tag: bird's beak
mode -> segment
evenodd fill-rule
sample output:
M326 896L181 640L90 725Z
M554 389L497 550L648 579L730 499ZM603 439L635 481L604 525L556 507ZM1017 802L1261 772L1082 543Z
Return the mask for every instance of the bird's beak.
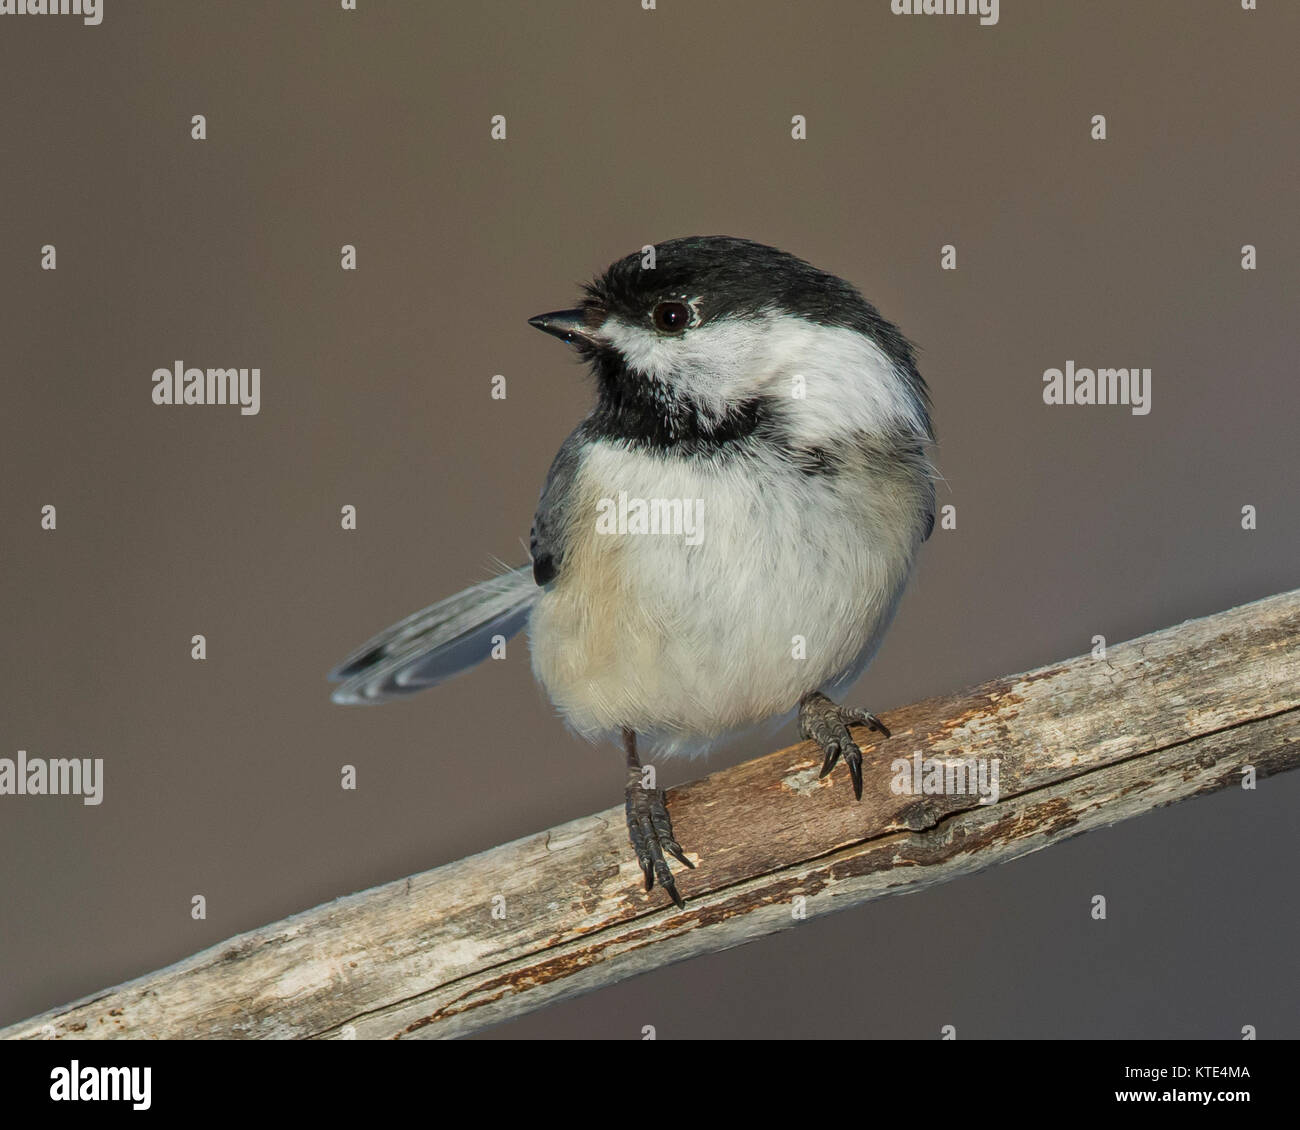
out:
M584 310L579 308L538 315L529 319L529 324L574 346L596 346L600 340L597 334L587 325Z

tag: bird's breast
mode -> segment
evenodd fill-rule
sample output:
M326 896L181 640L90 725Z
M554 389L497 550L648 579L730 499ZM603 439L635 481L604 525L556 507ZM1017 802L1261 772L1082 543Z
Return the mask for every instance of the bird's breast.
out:
M706 742L792 710L801 695L835 678L869 648L895 608L918 539L907 501L866 475L812 476L770 453L749 450L727 458L688 459L601 442L591 445L576 476L567 517L561 570L533 610L530 631L534 671L571 726L589 737L613 736L626 726L669 748Z

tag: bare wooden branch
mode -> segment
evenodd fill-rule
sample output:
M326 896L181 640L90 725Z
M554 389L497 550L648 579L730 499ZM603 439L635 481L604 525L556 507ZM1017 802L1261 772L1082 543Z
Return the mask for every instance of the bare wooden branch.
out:
M799 925L795 900L802 895L808 917L947 881L1182 799L1237 784L1251 767L1259 779L1300 764L1300 594L1299 589L1114 646L1103 659L1084 657L893 711L886 717L895 736L872 747L873 733L858 734L869 765L861 804L838 774L821 782L809 745L794 746L670 791L675 827L699 866L681 881L688 907L677 911L658 890L648 897L628 845L620 807L322 906L225 942L165 969L0 1031L4 1038L391 1038L455 1036L663 965ZM985 806L969 795L896 795L888 763L917 754L939 759L999 758L1001 799ZM494 897L503 898L504 918L493 917Z

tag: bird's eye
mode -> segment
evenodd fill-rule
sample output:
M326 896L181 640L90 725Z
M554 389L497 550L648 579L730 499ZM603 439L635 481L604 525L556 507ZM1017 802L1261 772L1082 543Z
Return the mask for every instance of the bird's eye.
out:
M676 334L683 332L687 327L690 321L690 308L683 302L661 302L655 308L653 314L653 321L656 328L663 333Z

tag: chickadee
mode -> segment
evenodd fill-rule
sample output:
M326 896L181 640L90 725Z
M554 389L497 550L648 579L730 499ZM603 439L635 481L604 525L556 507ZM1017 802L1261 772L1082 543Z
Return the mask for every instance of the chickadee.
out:
M643 788L637 740L665 754L702 750L765 722L798 717L800 734L821 747L823 778L843 757L860 800L863 756L848 727L862 724L888 738L889 730L869 711L840 707L828 696L854 682L872 659L896 610L917 551L934 526L934 470L926 455L932 436L928 394L908 342L853 286L785 252L747 240L715 236L676 239L620 259L588 287L580 307L536 316L529 323L573 346L594 371L597 404L562 445L547 475L531 532L531 562L415 613L367 642L333 671L335 703L384 702L437 684L487 658L495 640L528 627L533 670L567 724L586 738L621 741L627 763L626 821L648 892L656 882L683 907L665 853L693 868L674 836L663 789Z

